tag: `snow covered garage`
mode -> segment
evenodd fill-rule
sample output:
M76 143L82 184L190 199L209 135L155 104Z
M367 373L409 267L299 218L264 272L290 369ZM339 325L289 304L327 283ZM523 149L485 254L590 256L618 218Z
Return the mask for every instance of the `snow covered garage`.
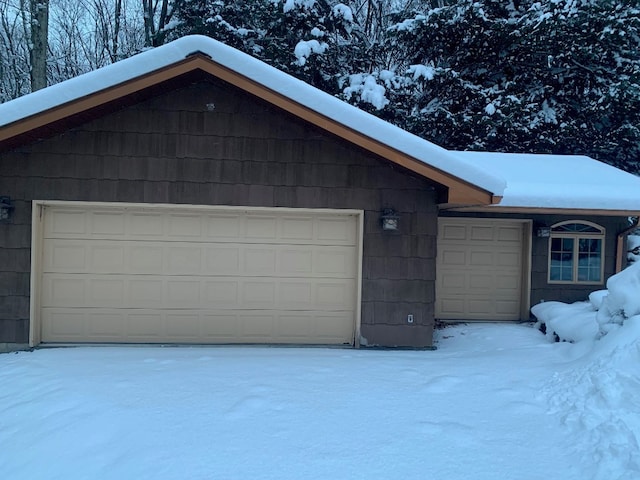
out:
M517 170L506 156L450 152L388 124L233 49L205 37L194 36L177 41L0 106L0 190L7 219L0 226L0 343L11 348L42 343L264 343L366 345L430 347L435 319L526 320L530 303L584 294L577 265L587 257L589 289L615 271L616 237L626 228L626 216L640 209L640 183L636 178L589 159L580 159L587 175L572 174L576 188L555 192L534 183L528 171L542 170L526 155ZM600 186L593 190L587 178L599 174ZM560 276L557 283L548 274L550 261ZM586 234L592 248L585 253L579 247ZM555 173L563 169L553 157Z

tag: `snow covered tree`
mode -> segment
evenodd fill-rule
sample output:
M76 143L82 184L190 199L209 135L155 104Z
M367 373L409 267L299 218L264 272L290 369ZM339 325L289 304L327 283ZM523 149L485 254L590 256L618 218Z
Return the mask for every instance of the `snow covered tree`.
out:
M175 10L180 23L172 32L173 37L196 33L207 35L252 55L315 86L331 93L338 92L337 79L345 69L345 63L358 61L358 53L351 49L352 41L353 17L351 9L345 4L323 0L256 0L249 2L234 0L195 0L183 4Z
M414 64L433 67L430 77L415 77L413 97L406 86L399 92L389 91L389 108L396 111L394 117L415 133L450 148L544 153L587 154L634 172L640 172L640 11L631 0L547 0L540 2L521 1L517 2L459 0L456 4L413 14L410 18L397 18L386 44L406 53L406 63L397 67L398 73Z

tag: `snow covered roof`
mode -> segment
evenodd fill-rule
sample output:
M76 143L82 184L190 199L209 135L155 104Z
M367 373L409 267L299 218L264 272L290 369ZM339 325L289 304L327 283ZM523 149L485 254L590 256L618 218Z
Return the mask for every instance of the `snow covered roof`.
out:
M506 187L500 202L491 207L495 208L504 207L548 209L610 210L640 212L640 178L609 165L586 156L534 154L520 154L485 152L453 152L457 157L489 172L499 174L506 180Z
M102 94L98 102L105 103L192 70L200 69L232 83L366 149L448 187L450 204L483 205L495 204L499 207L614 210L640 211L640 179L587 157L459 152L452 152L414 135L342 101L257 59L208 37L196 35L185 37L102 68L0 105L0 145L68 116L77 114L88 108L88 99Z

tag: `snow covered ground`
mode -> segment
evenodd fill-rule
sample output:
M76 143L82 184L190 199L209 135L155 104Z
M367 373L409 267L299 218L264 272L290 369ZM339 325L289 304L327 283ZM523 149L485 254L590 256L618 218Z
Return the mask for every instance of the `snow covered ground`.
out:
M554 343L529 325L460 325L438 331L438 351L359 350L311 348L215 347L208 348L112 347L61 348L0 355L0 476L7 479L376 479L511 480L570 479L627 480L640 478L640 375L640 317L595 342Z

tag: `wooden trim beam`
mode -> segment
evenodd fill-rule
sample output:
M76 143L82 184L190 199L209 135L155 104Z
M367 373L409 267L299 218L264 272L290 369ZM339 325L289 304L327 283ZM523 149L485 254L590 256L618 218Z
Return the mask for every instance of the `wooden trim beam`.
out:
M633 216L637 214L637 210L611 210L597 209L555 208L523 207L507 207L482 205L476 206L470 205L462 206L449 203L439 205L440 210L459 212L478 213L500 213L523 214L544 214L567 215L574 215L583 216L587 215L602 216Z

